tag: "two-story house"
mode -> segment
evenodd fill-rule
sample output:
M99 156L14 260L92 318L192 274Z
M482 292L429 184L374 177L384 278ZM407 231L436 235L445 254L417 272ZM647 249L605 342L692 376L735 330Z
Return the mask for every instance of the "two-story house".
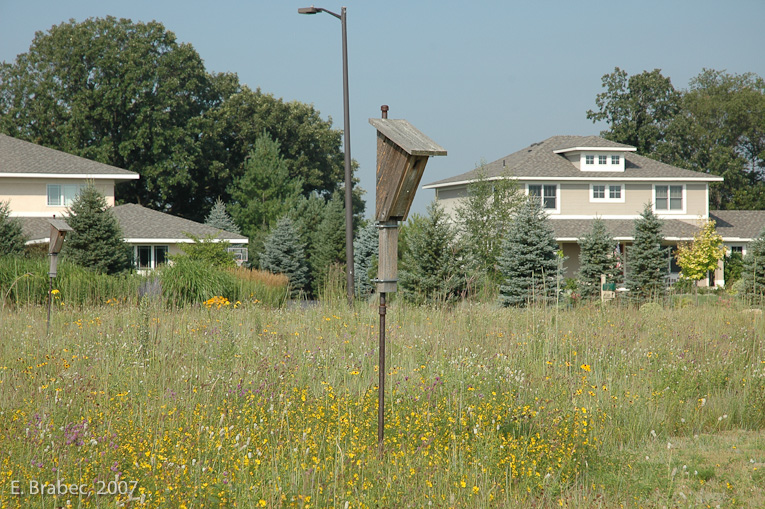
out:
M723 181L721 177L679 168L637 155L635 147L610 141L596 136L555 136L508 155L475 170L425 185L423 189L434 189L437 200L456 222L456 207L467 195L467 186L482 174L489 179L514 178L524 194L536 197L550 218L558 242L566 258L566 276L573 276L578 269L579 239L591 229L594 218L603 218L621 253L633 241L634 223L647 204L651 204L654 213L663 220L663 232L666 245L676 246L678 242L691 241L701 222L708 219L716 220L718 231L730 249L745 252L746 243L757 237L765 224L765 211L709 211L709 183ZM673 258L668 255L671 277L677 277L678 271ZM723 285L722 269L715 273L715 284Z
M220 230L206 225L146 208L136 204L115 205L115 183L140 178L136 173L0 134L0 202L8 202L11 216L20 218L29 244L49 242L50 230L49 217L64 217L68 207L83 187L93 185L105 196L107 203L119 221L126 242L132 246L136 265L139 270L153 269L165 261L167 255L179 252L181 244L194 242L185 234L190 233L199 237L210 235L231 243L235 252L246 259L246 245L249 241L245 236Z

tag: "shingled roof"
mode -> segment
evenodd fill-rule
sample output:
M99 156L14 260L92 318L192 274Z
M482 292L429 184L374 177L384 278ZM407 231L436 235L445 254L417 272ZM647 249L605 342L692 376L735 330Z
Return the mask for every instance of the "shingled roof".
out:
M583 235L592 230L594 219L553 219L548 222L553 229L556 240L560 242L579 240ZM678 220L662 220L662 235L665 240L672 241L690 241L699 228L692 224ZM634 241L635 220L621 219L603 219L602 221L613 238L618 241Z
M140 241L164 241L173 240L188 241L187 233L191 233L197 236L203 236L212 235L216 238L239 244L248 243L248 238L242 235L224 231L204 224L146 208L136 204L124 204L115 206L112 210L119 221L125 238L134 243Z
M0 134L0 176L10 176L68 178L106 178L118 180L130 180L140 178L137 173L70 154L18 139L4 134Z
M112 212L118 220L125 240L133 244L140 243L152 244L157 243L167 243L192 242L186 233L190 233L199 237L211 235L215 238L228 241L233 244L247 244L249 239L245 236L225 231L207 225L146 208L136 204L125 204L111 208ZM39 217L19 217L24 233L31 243L48 241L50 233L50 227L49 218Z
M762 233L765 228L765 210L717 210L715 211L710 211L710 219L715 221L717 233L722 236L725 241L732 242L739 241L748 242L758 237Z
M614 142L595 136L554 136L475 169L459 175L427 184L423 188L435 188L467 183L477 180L483 171L485 178L498 178L509 176L524 180L542 179L559 180L649 180L666 179L709 181L722 181L721 177L679 168L630 152L634 147ZM578 147L624 150L625 172L584 172L579 170L563 155L555 152Z

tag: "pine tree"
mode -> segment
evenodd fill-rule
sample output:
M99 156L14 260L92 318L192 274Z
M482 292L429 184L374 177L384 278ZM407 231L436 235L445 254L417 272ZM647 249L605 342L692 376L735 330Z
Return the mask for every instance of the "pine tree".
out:
M547 302L553 299L558 288L559 268L562 261L558 254L559 250L552 228L538 200L525 200L519 209L510 227L502 245L502 252L498 261L501 277L501 283L499 289L499 303L504 306L524 306L535 301Z
M260 258L260 268L278 274L284 274L289 280L291 296L295 297L305 290L309 281L308 277L309 271L306 261L303 246L300 242L292 220L287 217L282 217L272 231L266 238L263 252Z
M372 294L376 288L370 280L377 276L370 273L377 264L377 258L379 255L379 234L375 224L370 222L367 226L360 230L354 242L354 283L355 293L359 296L366 296Z
M577 276L581 295L585 297L594 297L599 296L601 275L606 275L607 282L614 283L621 283L622 273L619 266L620 262L619 256L615 252L616 243L607 229L604 221L597 217L592 225L592 229L579 240L580 253L579 258L580 267Z
M243 176L234 181L230 189L232 199L230 209L232 218L236 224L241 225L242 232L250 239L249 247L255 261L262 248L264 239L280 217L288 213L302 193L302 179L290 177L287 163L281 154L280 144L264 131L256 140L254 148L247 158Z
M307 264L309 268L309 284L306 288L306 291L310 292L315 278L312 268L314 264L313 256L314 252L314 241L320 242L322 240L317 238L316 232L323 218L326 206L326 202L321 196L316 193L312 193L307 197L300 197L296 202L294 207L288 212L288 216L292 221L298 236L299 241L304 247L304 251Z
M23 253L26 240L20 221L16 218L10 218L10 207L9 202L0 202L0 256L7 255L19 255Z
M761 302L765 294L765 230L763 230L758 237L747 246L747 253L743 259L743 265L740 282L743 294L750 299Z
M332 266L342 266L345 271L345 217L343 196L339 193L335 193L327 203L323 210L321 221L312 235L312 251L310 255L314 291L317 293L327 283L326 279Z
M627 282L631 297L641 300L656 298L664 293L668 271L668 249L662 246L662 221L652 212L651 205L647 204L642 212L641 217L635 220L634 239L633 245L628 249L627 268Z
M219 197L213 206L204 223L209 226L231 233L239 234L242 232L228 213L227 213L225 204Z
M405 238L399 273L399 289L403 298L416 304L449 302L460 298L464 292L466 283L463 269L460 264L461 260L461 253L455 240L456 234L441 206L435 200L427 207L427 216L413 214L401 235Z
M88 185L75 199L69 207L66 214L67 223L75 230L68 234L64 244L63 253L67 260L99 273L113 274L130 269L131 255L130 247L125 242L118 221L108 206L105 197L92 185Z

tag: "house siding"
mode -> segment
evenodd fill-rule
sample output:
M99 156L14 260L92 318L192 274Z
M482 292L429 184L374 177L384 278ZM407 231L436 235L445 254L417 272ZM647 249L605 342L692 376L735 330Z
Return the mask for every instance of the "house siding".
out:
M37 179L4 177L0 189L0 202L6 201L10 202L11 215L16 216L45 215L50 216L55 215L60 216L66 212L67 206L47 206L47 184L77 184L84 185L89 182L85 179L63 179L59 178L51 179L41 178ZM114 180L100 180L93 183L98 191L105 195L108 206L113 206L115 201L114 196Z
M443 207L446 214L454 220L456 220L456 209L463 201L467 196L467 186L459 186L447 188L436 189L436 201Z

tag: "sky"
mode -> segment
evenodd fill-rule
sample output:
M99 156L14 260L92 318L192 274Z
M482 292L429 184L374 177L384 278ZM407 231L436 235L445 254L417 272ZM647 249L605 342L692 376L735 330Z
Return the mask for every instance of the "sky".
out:
M554 135L596 135L608 126L586 119L587 110L596 108L595 96L603 90L601 77L619 67L631 75L659 68L681 90L706 67L735 74L752 72L765 77L765 0L644 0L639 3L615 0L538 0L534 1L480 0L476 2L396 0L376 1L323 1L314 5L339 13L343 5L347 6L351 155L359 164L360 186L366 190L367 218L373 215L376 162L376 132L367 119L380 116L380 105L390 105L389 118L404 118L447 150L448 156L430 158L422 184L468 172L484 161L490 162ZM297 0L200 1L196 0L0 0L0 61L10 62L28 50L36 32L72 19L77 21L109 15L138 22L159 21L182 42L190 43L202 57L209 72L236 72L242 83L288 101L296 100L312 105L339 130L343 128L341 21L327 14L299 15L296 10L313 4ZM418 190L411 212L423 213L434 196L433 190Z

